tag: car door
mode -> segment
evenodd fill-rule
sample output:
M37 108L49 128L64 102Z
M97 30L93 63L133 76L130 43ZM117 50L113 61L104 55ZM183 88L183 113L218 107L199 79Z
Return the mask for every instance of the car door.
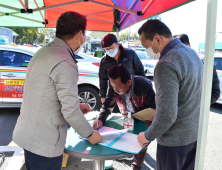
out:
M6 103L22 103L24 85L25 83L25 78L27 69L27 65L29 62L31 58L31 56L21 53L13 51L3 50L2 49L3 62L4 62L0 69L1 69L1 82L2 96L2 100L3 104Z
M220 80L220 88L221 92L220 97L217 102L217 103L221 103L222 105L222 57L216 57L218 58L214 58L214 64L216 68L219 80Z

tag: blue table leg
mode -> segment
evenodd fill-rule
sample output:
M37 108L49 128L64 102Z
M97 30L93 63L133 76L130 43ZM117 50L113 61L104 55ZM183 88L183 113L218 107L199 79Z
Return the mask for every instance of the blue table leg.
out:
M92 170L105 170L105 160L94 160L94 169Z

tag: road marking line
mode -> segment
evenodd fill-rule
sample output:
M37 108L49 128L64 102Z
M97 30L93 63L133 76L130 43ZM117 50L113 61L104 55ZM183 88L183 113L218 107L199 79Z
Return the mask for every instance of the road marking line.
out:
M6 166L6 170L20 170L24 163L24 153L23 148L17 147L16 147L0 146L0 151L5 152L14 152L13 156L11 157L10 162L9 161L7 168Z

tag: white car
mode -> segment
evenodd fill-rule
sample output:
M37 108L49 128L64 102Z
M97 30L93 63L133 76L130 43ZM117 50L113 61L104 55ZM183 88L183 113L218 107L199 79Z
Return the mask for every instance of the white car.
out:
M216 68L220 84L220 89L221 93L220 94L220 98L218 99L216 103L222 104L222 53L215 53L214 58L214 64Z
M23 88L24 88L27 66L30 60L35 53L40 48L30 47L17 47L5 45L0 45L0 80L1 84L0 91L0 107L6 107L4 108L15 107L20 107L22 102L23 94ZM92 57L80 53L77 57L78 62L79 74L78 88L79 90L79 97L80 103L84 103L89 106L93 110L98 110L101 104L99 94L99 79L98 75L99 65L100 59L96 59Z
M138 56L140 59L144 67L145 75L148 76L154 76L154 70L158 61L159 60L153 60L148 56L146 52L142 51L135 51Z

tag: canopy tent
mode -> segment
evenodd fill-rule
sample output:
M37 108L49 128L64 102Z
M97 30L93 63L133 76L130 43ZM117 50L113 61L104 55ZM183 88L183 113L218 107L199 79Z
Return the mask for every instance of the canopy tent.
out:
M157 14L171 9L186 3L193 1L194 0L65 0L61 1L57 0L4 0L4 3L1 2L0 7L0 26L4 26L11 27L9 26L28 27L56 27L56 22L59 16L63 13L67 11L75 11L81 13L87 17L87 30L108 31L116 31L116 27L121 30L137 22Z
M116 31L121 30L139 21L166 11L192 1L193 0L73 0L64 0L61 4L60 0L4 0L4 4L0 2L0 26L15 27L56 27L56 22L61 13L68 11L75 11L80 13L86 15L88 21L87 30L112 31ZM210 100L212 83L213 67L213 58L214 54L216 25L217 5L217 0L208 0L207 24L205 49L205 59L202 89L200 119L198 135L197 149L195 166L195 170L202 170L204 165L204 160L206 144L208 124L210 105Z

